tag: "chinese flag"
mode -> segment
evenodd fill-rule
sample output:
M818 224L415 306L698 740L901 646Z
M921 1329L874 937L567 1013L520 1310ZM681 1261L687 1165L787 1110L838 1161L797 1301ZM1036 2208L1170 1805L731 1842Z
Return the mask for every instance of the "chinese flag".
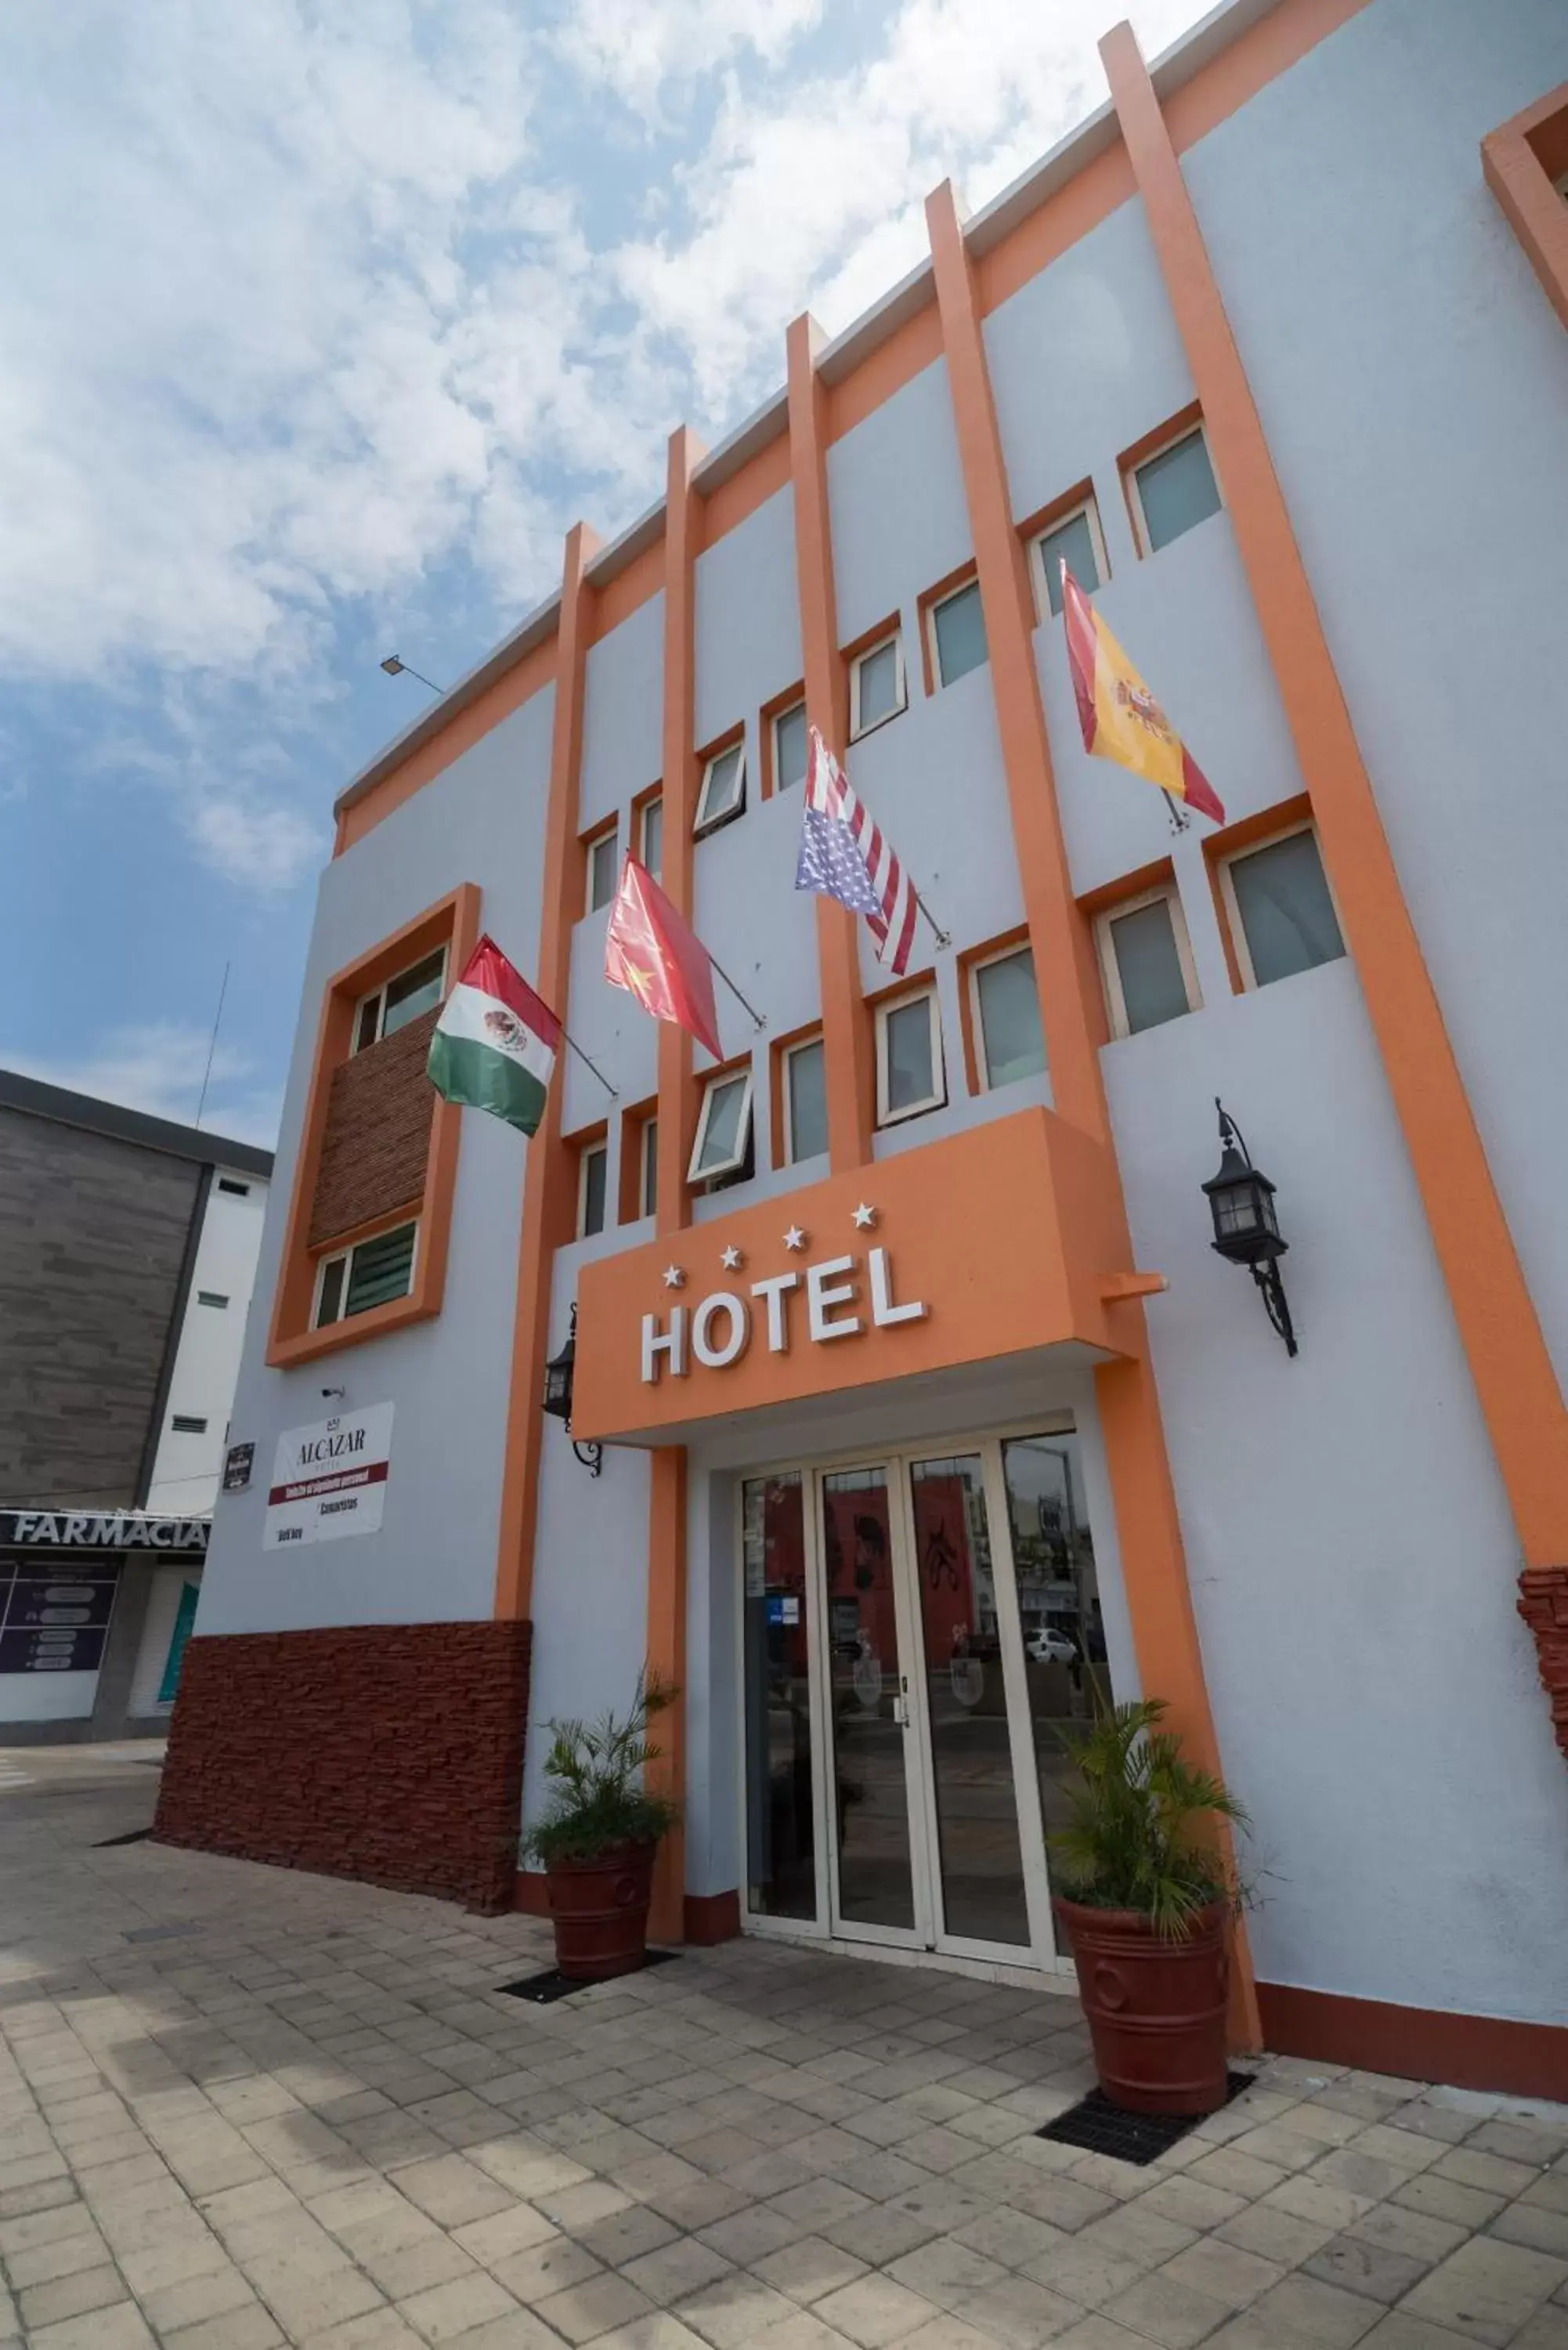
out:
M1163 711L1063 561L1063 606L1069 663L1085 750L1120 764L1222 825L1225 809Z
M711 958L699 939L659 884L636 858L627 854L607 931L605 975L609 983L629 991L651 1016L684 1026L718 1061L724 1057L719 1039Z

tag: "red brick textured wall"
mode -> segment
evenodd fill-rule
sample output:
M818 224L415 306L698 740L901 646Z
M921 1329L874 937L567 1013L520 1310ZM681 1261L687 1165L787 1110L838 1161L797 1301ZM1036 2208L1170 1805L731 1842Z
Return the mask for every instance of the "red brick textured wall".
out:
M1526 1568L1520 1577L1519 1610L1535 1638L1541 1679L1550 1703L1556 1742L1568 1761L1568 1565L1547 1568Z
M435 1008L342 1064L332 1074L321 1160L310 1222L308 1243L313 1247L420 1198L424 1185L435 1097L425 1072L431 1037L440 1012Z
M193 1638L186 1648L153 1834L164 1842L458 1900L485 1913L509 1909L514 1902L532 1628L526 1622L484 1621Z

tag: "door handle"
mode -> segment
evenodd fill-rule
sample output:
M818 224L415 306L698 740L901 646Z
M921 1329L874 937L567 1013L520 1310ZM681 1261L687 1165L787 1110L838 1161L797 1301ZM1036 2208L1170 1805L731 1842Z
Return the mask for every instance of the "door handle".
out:
M910 1726L910 1715L909 1700L904 1696L895 1695L892 1700L892 1719L895 1725L906 1729Z

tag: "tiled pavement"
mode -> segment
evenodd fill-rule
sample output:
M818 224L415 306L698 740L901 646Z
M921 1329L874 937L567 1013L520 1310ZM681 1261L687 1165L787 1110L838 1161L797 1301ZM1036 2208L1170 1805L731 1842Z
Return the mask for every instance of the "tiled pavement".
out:
M1067 1998L742 1941L544 2009L497 1995L495 1986L548 1960L546 1931L526 1918L475 1919L436 1903L142 1845L93 1848L150 1818L154 1773L145 1763L31 1751L28 1785L0 1793L0 2339L49 2350L351 2350L764 2349L1168 2350L1568 2350L1568 2115L1526 2115L1404 2082L1282 2063L1149 2170L1075 2153L1033 2134L1090 2084L1075 2005Z

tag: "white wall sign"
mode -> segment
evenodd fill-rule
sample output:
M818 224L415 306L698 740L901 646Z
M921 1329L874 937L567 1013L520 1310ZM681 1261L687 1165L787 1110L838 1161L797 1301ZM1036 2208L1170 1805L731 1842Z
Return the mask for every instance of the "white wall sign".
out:
M378 1532L382 1522L394 1407L389 1401L280 1434L262 1537L264 1549L326 1541Z
M774 1274L751 1284L750 1297L761 1301L767 1349L779 1355L788 1351L792 1319L788 1301L804 1284L805 1332L812 1344L824 1344L858 1333L924 1318L929 1309L923 1302L896 1303L888 1251L877 1246L868 1252L866 1269L867 1295L862 1299L858 1259L847 1254L810 1264L803 1272ZM686 1307L673 1306L666 1327L655 1312L643 1315L641 1329L641 1378L655 1384L665 1367L675 1378L688 1375L691 1357L704 1367L721 1371L742 1357L753 1335L753 1313L745 1296L722 1289L702 1299L689 1316Z

